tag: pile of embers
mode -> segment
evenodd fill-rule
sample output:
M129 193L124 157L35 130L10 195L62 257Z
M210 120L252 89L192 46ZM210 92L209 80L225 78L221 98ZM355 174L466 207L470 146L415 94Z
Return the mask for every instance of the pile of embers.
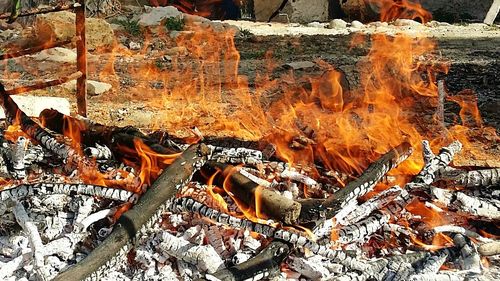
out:
M487 257L500 254L500 244L490 233L498 231L496 224L500 218L499 169L475 170L471 171L450 167L450 161L463 147L457 140L434 155L427 141L423 142L424 168L401 187L396 185L377 193L372 191L381 181L390 186L393 179L385 174L406 159L412 152L412 146L404 143L383 155L354 180L321 167L293 167L274 160L272 146L266 144L261 151L251 142L207 139L188 145L192 140L175 139L158 132L147 135L133 128L100 125L83 118L65 116L54 110L46 110L40 115L41 126L23 113L1 87L1 102L6 114L8 127L0 140L1 159L0 176L5 179L0 192L0 280L36 279L77 280L83 279L136 280L257 280L266 278L328 280L450 280L479 279L490 273ZM340 180L348 183L343 188L338 188Z

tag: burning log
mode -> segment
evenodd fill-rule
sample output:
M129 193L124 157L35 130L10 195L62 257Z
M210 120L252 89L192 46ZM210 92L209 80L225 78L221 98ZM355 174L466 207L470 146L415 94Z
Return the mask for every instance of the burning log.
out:
M479 254L474 244L469 239L464 236L460 234L457 234L453 237L453 241L460 254L460 258L454 263L458 263L462 270L468 270L471 272L480 273L482 268Z
M345 225L349 225L369 216L373 211L381 209L388 204L395 198L401 194L402 190L399 186L394 186L374 196L362 204L356 207L352 212L348 213L345 217L341 217L336 214L335 218L339 224Z
M263 159L262 151L240 147L242 148L234 148L214 147L213 150L214 152L211 160L221 163L238 164L243 164L254 165L261 164Z
M441 225L443 226L438 226L433 228L434 233L441 233L445 232L456 233L467 236L467 237L476 239L481 242L488 243L488 242L492 242L493 240L484 237L473 231L464 228L459 226L449 225Z
M280 272L280 265L288 256L292 248L289 243L277 240L273 240L270 244L265 247L261 252L254 257L244 262L229 268L218 271L212 274L208 274L204 277L208 280L234 281L251 280L260 280L266 278L270 278L279 274Z
M412 149L409 143L404 143L390 151L373 163L355 180L349 183L343 188L336 192L323 202L321 201L320 206L313 207L308 210L304 208L302 209L300 222L305 222L315 215L310 212L316 213L324 210L325 214L322 219L332 217L352 201L368 193L387 172L398 165L407 158L412 153Z
M4 108L5 114L9 123L13 124L18 116L19 117L21 129L31 138L37 141L44 147L58 156L64 161L78 167L80 165L89 169L92 169L95 165L85 158L80 156L78 152L69 146L62 143L58 142L54 136L35 122L24 113L19 108L9 95L7 95L2 84L0 84L0 91L2 107Z
M107 160L111 159L112 155L111 151L107 146L103 146L97 143L96 142L95 147L88 147L84 149L84 152L87 156L97 160Z
M72 267L57 276L54 280L81 280L89 276L92 278L97 278L116 263L117 257L122 257L130 248L130 243L140 235L144 231L151 228L159 219L161 215L170 204L170 200L191 178L195 171L201 167L209 156L211 152L207 146L203 145L193 145L183 152L171 165L166 168L160 176L140 199L134 207L123 214L118 220L111 234L95 249L84 259Z
M486 199L482 199L469 196L461 192L456 192L456 199L453 204L458 206L459 209L463 211L471 214L476 216L483 217L490 219L499 220L500 218L500 201L492 199L488 200Z
M442 170L438 173L438 179L443 180L448 183L449 182L454 185L462 186L466 188L477 187L487 187L496 185L500 184L500 168L478 170L468 171L449 167Z
M276 229L271 226L254 222L244 219L234 217L211 208L188 197L177 198L172 204L170 211L175 212L194 212L215 222L259 233L265 236L270 237L288 242L297 247L303 247L308 249L315 254L323 256L329 259L333 262L339 263L347 267L363 271L371 266L354 258L346 252L342 250L333 250L324 245L320 245L310 239L295 232L282 229Z
M76 127L81 135L81 142L87 146L95 147L96 143L100 143L110 148L114 155L119 159L128 154L132 157L137 158L137 153L135 147L135 142L140 142L148 147L156 153L167 155L177 153L182 150L174 143L163 141L171 146L166 147L157 143L137 129L132 127L124 127L108 126L92 122L84 118L74 118L63 114L53 109L45 109L40 114L39 118L44 121L44 126L56 132L63 134L69 132Z
M434 182L436 178L436 173L440 170L446 168L452 160L455 154L459 152L462 148L462 144L458 141L455 141L448 146L441 149L439 154L435 155L432 150L428 141L422 141L423 149L424 160L425 164L423 168L419 174L415 178L414 183L421 183L430 184Z
M349 244L354 242L361 241L368 239L371 235L377 231L389 222L390 216L389 214L385 214L381 212L375 212L367 218L356 223L342 228L338 231L338 237L336 242L343 244Z
M64 194L72 196L75 195L85 195L132 203L133 204L137 201L139 196L132 192L121 189L104 187L100 186L84 184L49 183L39 183L35 184L24 184L11 188L5 189L0 191L0 202L6 200L7 198L18 199L30 196L34 196L50 194Z
M289 266L295 271L302 274L303 276L312 280L326 280L330 275L329 270L324 266L325 262L320 259L323 257L318 256L314 256L308 259L293 257L289 257Z
M227 177L227 184L233 187L231 191L238 200L240 200L248 206L253 206L256 199L256 191L258 193L260 204L260 211L265 214L271 217L287 224L294 224L299 216L301 207L300 204L279 194L270 189L258 187L260 186L246 177L233 166L210 161L207 165L222 171L220 179L221 177L222 186Z

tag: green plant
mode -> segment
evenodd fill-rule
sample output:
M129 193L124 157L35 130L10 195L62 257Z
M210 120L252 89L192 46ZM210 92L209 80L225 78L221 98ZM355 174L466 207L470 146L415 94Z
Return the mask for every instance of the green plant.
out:
M139 36L141 33L141 28L138 22L138 20L128 19L124 20L116 20L115 22L120 25L123 26L126 32L133 36Z
M251 38L253 34L252 34L250 30L246 29L240 29L239 35L240 37L245 39L250 38Z
M168 30L175 31L182 31L184 28L184 21L182 17L170 17L166 19L165 26Z

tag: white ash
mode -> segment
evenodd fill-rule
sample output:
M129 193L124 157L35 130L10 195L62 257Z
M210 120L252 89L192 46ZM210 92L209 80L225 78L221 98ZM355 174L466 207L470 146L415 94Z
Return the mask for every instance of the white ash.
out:
M99 160L107 160L111 159L113 155L111 151L107 146L96 143L95 147L88 147L84 149L84 153L88 156L94 159Z
M246 164L255 166L262 163L263 158L262 151L256 150L240 147L241 148L233 148L217 147L211 146L213 151L211 159L220 163L241 164Z
M309 258L300 258L291 256L288 260L288 264L290 268L297 272L301 273L303 276L312 280L327 280L331 274L329 270L323 265L323 261L321 257L315 255Z
M15 143L12 148L12 159L11 159L13 171L12 169L12 176L17 179L23 179L26 177L26 173L24 161L27 147L29 140L22 136L20 136Z

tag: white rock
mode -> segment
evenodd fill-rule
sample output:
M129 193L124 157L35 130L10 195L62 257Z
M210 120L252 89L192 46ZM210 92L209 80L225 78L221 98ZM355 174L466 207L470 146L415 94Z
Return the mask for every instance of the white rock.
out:
M77 55L75 51L68 49L60 47L57 47L45 50L44 50L32 56L35 60L40 61L66 62L69 63L76 63Z
M23 95L13 95L12 98L16 103L22 111L31 117L38 117L41 111L45 109L49 109L53 108L64 114L69 115L71 106L68 100L64 98L56 97L29 96ZM5 114L3 108L0 108L0 118L5 118Z
M112 85L107 83L96 81L91 80L87 80L87 94L91 96L95 96L99 95L108 91L112 88ZM76 90L76 80L72 80L61 85L67 89L72 90Z
M182 17L184 14L172 6L168 6L164 7L146 7L147 12L139 16L139 22L138 22L140 26L155 26L161 24L162 20L173 17Z
M334 19L330 21L329 26L330 29L342 29L347 27L347 22L341 19Z
M131 41L129 44L129 49L133 50L137 50L141 49L141 45L140 43Z
M307 25L308 27L319 28L324 28L325 26L325 24L318 22L315 21L315 22L308 23Z
M356 20L351 22L351 27L354 28L358 28L360 29L365 27L365 25L359 21Z
M396 19L393 24L396 26L422 26L422 24L416 21L409 19Z

